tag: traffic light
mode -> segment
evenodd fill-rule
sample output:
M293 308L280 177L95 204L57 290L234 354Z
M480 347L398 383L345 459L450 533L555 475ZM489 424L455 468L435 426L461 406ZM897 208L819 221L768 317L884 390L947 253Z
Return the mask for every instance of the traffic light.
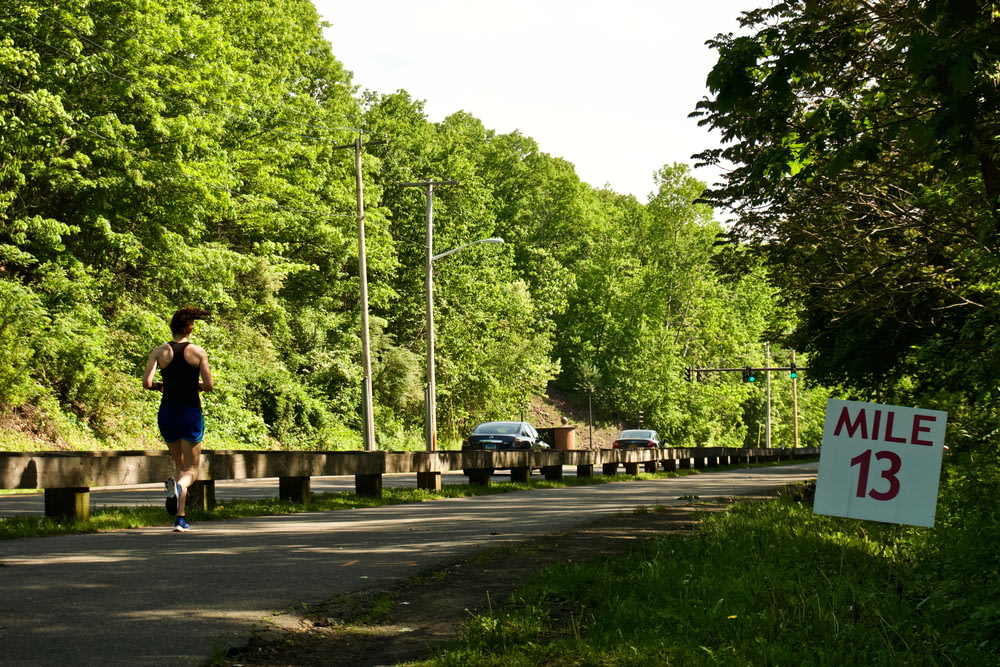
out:
M755 370L749 367L745 367L743 371L743 381L752 383L756 382L756 375Z
M797 368L796 366L793 362L790 366L790 378L792 379L796 379L797 377Z

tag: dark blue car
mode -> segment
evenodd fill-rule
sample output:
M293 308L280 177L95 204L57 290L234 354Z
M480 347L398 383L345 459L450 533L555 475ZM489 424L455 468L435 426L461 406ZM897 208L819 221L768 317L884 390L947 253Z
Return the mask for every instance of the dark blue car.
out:
M519 421L492 421L483 423L475 427L462 446L463 450L497 450L550 449L549 445L541 440L537 431L530 423Z

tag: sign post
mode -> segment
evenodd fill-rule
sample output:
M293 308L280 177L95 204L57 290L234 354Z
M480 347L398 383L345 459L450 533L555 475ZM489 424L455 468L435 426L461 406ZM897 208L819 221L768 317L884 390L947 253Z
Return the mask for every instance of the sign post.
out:
M830 399L827 407L814 506L814 513L868 520L931 527L934 523L947 417L947 412L906 407Z

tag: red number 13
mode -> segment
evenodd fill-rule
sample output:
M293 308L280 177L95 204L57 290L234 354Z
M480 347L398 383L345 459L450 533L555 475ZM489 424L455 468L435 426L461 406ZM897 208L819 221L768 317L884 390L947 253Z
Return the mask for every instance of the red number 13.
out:
M881 477L889 481L889 489L884 492L873 489L869 490L868 481L873 451L869 449L855 457L851 461L851 467L860 466L856 496L862 498L867 495L876 500L883 501L891 500L898 495L900 488L900 483L897 476L902 464L901 458L895 453L890 451L880 451L874 454L875 458L881 461L889 461L889 467L881 472Z

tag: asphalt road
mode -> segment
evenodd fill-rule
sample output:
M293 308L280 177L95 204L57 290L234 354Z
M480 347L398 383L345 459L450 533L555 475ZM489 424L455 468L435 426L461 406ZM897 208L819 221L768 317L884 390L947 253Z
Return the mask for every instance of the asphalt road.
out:
M195 524L190 533L173 533L165 526L100 534L0 541L0 663L7 665L203 665L216 649L246 643L252 627L283 611L343 594L408 578L421 571L439 567L482 549L560 532L610 513L681 502L681 498L751 494L816 476L817 463L759 468L732 469L668 479L623 482L574 488L538 490L389 507Z

